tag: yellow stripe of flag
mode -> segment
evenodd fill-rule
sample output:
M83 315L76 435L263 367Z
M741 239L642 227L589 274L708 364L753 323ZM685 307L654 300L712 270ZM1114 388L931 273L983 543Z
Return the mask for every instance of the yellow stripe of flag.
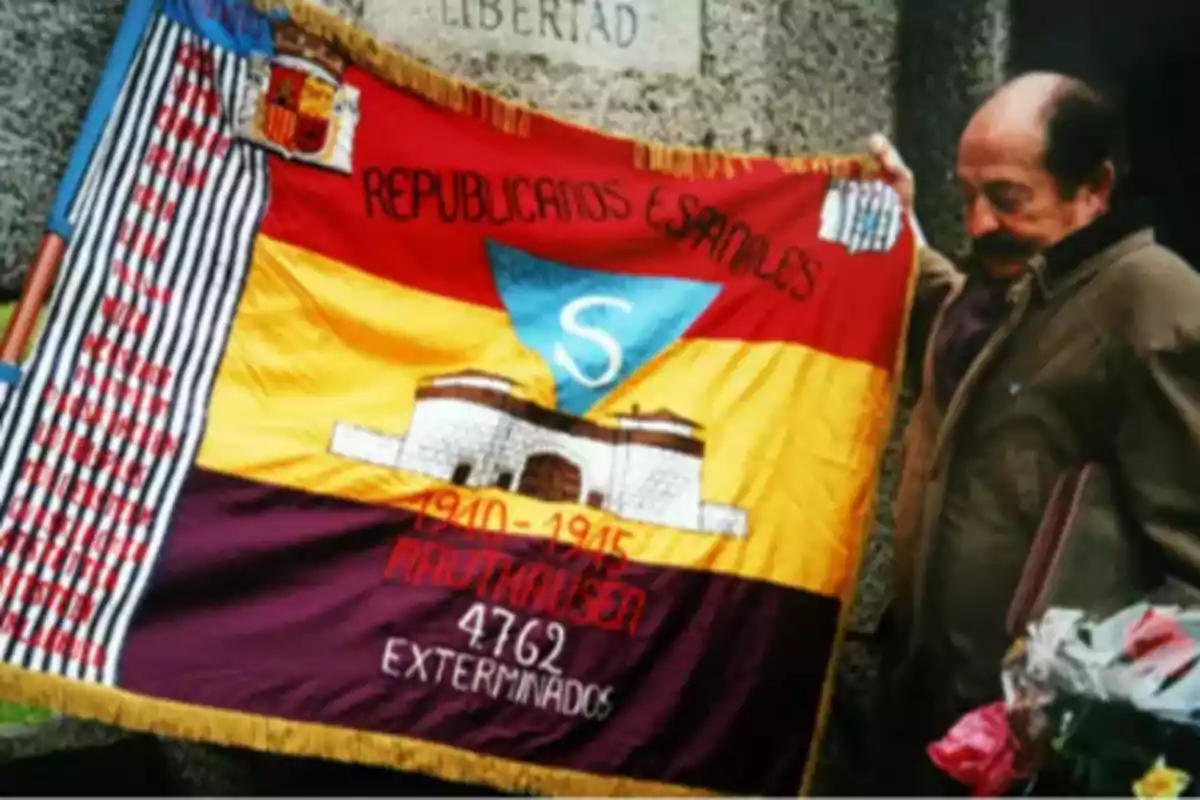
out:
M513 534L549 537L564 506L503 490L456 488L419 473L332 454L334 431L341 425L340 452L363 452L364 430L400 439L412 432L419 388L433 376L481 372L495 377L464 378L459 384L488 393L498 377L513 382L520 407L554 408L554 381L547 366L518 340L504 312L410 289L276 240L260 236L251 273L213 396L208 433L198 460L201 467L267 483L369 503L419 509L421 492L441 488L457 493L460 510L474 497L502 502ZM660 409L699 423L704 455L699 469L700 499L720 516L727 507L746 512L746 535L714 534L617 518L580 503L569 509L598 530L605 524L623 529L622 547L631 560L647 564L698 569L763 580L825 594L842 594L851 574L873 490L875 459L885 433L889 377L883 370L794 344L686 339L676 343L585 415L590 429L612 428L615 416L633 407ZM425 512L441 517L454 503L424 501ZM626 466L636 472L643 455Z

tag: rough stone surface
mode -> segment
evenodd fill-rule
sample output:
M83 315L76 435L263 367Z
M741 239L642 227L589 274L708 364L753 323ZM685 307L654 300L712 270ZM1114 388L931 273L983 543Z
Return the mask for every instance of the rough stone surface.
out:
M777 154L855 151L871 131L893 132L918 178L918 212L934 244L953 249L960 231L952 168L957 135L971 110L1003 75L1006 46L1005 2L996 0L686 0L706 5L700 75L641 75L633 71L611 72L514 54L437 52L420 53L443 70L582 123L614 132L678 144ZM122 0L0 0L0 157L0 294L13 290L37 243L49 204L119 22ZM868 709L865 701L876 667L870 646L854 642L847 645L819 792L852 792ZM242 761L217 748L167 742L167 756L190 791L197 793L253 793L255 784ZM880 493L878 534L871 540L855 625L869 630L883 605L890 548L890 496L894 483L895 447L889 451ZM41 744L0 744L0 758L115 734L100 726L68 721L48 727ZM355 21L370 20L372 4L399 0L323 0L322 4ZM404 43L403 31L377 31L386 39L417 51L421 43Z
M67 3L56 0L3 0L0 4L0 110L0 298L16 290L40 238L48 210L119 23L123 0L83 0Z
M365 0L364 26L388 43L420 57L450 73L583 124L613 132L672 143L759 153L796 154L860 150L862 139L873 130L891 130L894 65L893 49L896 14L894 0L707 0L702 31L701 75L641 74L632 70L614 71L550 61L543 57L501 53L464 53L408 40L399 15L377 12L388 0Z

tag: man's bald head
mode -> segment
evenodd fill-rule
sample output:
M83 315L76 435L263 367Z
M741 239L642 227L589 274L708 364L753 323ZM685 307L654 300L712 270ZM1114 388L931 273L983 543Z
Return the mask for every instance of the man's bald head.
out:
M1004 84L972 117L959 142L958 171L967 203L967 227L982 257L1012 266L1085 226L1107 210L1115 171L1114 162L1117 140L1117 119L1100 94L1079 80L1052 73L1029 73Z
M1063 196L1070 197L1087 179L1097 177L1105 162L1115 159L1118 120L1106 100L1096 91L1080 80L1056 73L1036 72L1020 76L1003 85L974 114L962 136L961 145L970 147L982 143L998 144L1014 148L1048 170L1059 182Z
M1073 83L1079 84L1064 76L1053 73L1031 73L1017 78L1005 84L992 95L973 115L963 135L964 140L973 137L1006 136L1034 134L1040 134L1051 103Z

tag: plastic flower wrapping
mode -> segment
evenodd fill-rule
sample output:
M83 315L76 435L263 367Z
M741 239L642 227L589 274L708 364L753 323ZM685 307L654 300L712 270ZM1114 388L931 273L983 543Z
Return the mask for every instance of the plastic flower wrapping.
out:
M971 711L940 740L929 746L929 756L940 769L970 788L976 797L1010 794L1160 797L1200 797L1200 608L1153 606L1141 603L1099 620L1075 609L1051 608L1015 643L1002 668L1003 701Z

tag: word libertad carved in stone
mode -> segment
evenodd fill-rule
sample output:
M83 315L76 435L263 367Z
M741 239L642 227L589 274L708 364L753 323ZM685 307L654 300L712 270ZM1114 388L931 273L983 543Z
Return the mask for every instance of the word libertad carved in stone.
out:
M621 48L629 48L638 38L638 10L633 4L626 2L609 3L602 0L489 0L442 0L442 23L451 27L489 31L502 31L507 35L547 38L591 45L611 45Z
M469 53L504 52L536 55L592 67L694 73L699 71L702 19L700 0L410 0L404 3L368 3L363 24L384 40L405 43L431 58L447 48Z

